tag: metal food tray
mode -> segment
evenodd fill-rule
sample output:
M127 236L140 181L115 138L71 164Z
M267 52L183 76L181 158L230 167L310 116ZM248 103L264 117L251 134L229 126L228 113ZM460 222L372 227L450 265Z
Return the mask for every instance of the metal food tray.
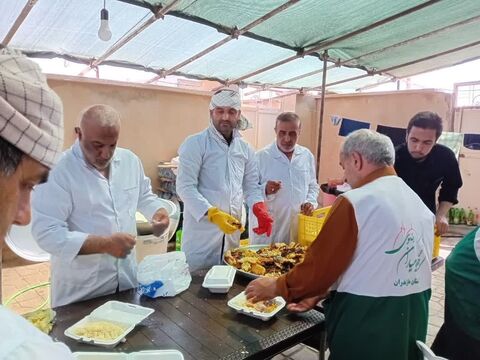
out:
M266 276L261 275L257 275L249 272L244 271L233 266L227 263L227 261L223 257L223 262L227 265L232 266L237 272L246 277L249 278L253 279L265 277ZM248 250L259 251L257 250L270 246L267 244L257 244L259 245L254 245L242 246L238 248L241 250L245 250L250 249Z

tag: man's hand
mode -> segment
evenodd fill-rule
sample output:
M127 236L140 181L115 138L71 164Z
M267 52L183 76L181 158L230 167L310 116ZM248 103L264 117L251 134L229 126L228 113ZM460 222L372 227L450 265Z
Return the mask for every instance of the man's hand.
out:
M267 181L265 188L265 194L268 195L266 196L275 194L282 188L281 181L273 181L269 180L271 181Z
M296 303L290 303L287 305L287 309L292 312L298 313L307 311L314 308L317 303L322 299L322 296L316 296L314 297L306 298Z
M134 247L136 243L135 237L133 235L126 233L115 233L106 238L104 246L104 252L113 256L117 258L124 258L129 255L131 251Z
M449 228L448 219L448 215L450 208L454 205L452 202L444 201L440 201L436 212L436 228L435 235L441 235L445 234L448 230Z
M244 232L244 228L242 227L241 222L234 217L227 213L222 211L215 207L208 209L207 215L209 221L210 221L219 227L221 231L228 235L232 234L236 231Z
M436 220L436 231L435 235L441 235L445 234L448 230L449 229L449 225L448 220L446 216L438 215L437 213Z
M168 228L170 220L169 217L168 212L163 208L159 208L155 213L152 218L152 223L151 221L152 227L153 235L158 237L159 236Z
M253 302L256 302L264 300L268 300L272 299L277 296L276 289L276 278L269 278L263 277L265 278L259 278L249 283L245 290L245 292L247 299Z
M300 210L302 214L308 216L312 216L313 214L314 209L314 205L310 203L306 202L301 205Z

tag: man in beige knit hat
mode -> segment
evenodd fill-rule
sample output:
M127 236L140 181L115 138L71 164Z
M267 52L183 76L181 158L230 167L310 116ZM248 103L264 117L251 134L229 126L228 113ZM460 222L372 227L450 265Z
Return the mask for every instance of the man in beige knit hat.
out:
M22 55L3 49L0 53L0 251L3 246L5 237L12 224L25 225L30 222L30 194L34 186L47 180L49 170L56 162L63 145L63 108L59 98L48 86L38 66ZM63 344L55 342L24 319L0 305L0 359L72 359L71 351Z

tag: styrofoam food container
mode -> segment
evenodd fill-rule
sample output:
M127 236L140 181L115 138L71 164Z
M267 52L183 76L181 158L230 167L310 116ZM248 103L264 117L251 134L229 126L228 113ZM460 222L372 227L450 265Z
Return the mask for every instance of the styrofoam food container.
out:
M279 296L274 299L278 306L272 311L268 313L256 311L256 310L246 307L243 305L246 301L246 297L245 292L242 292L236 296L229 301L227 305L235 310L240 313L256 318L260 319L264 321L268 321L283 308L286 304L285 300Z
M78 341L111 348L115 347L134 327L155 311L153 309L133 304L117 301L109 301L95 309L88 315L76 323L65 330L64 334L69 337ZM125 329L123 333L115 339L109 340L101 340L75 335L75 329L80 326L83 326L89 322L107 321L120 326Z
M73 354L73 358L77 360L127 360L128 358L128 354L124 353L92 352L76 352L74 353Z
M130 353L128 354L124 353L90 352L78 352L74 353L74 359L79 360L184 360L183 354L179 351L175 350L154 350L150 351L143 351Z
M234 279L236 271L236 269L228 265L215 265L209 270L205 276L202 286L209 289L213 293L227 293L230 289L233 284Z

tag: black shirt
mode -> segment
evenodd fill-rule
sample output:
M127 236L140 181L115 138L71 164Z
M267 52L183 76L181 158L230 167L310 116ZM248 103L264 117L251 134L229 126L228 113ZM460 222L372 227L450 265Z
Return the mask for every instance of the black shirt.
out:
M445 146L440 144L434 145L431 151L423 161L418 161L411 157L406 144L401 144L396 149L396 157L394 166L397 173L417 194L434 214L436 213L435 192L441 184L438 201L446 201L454 204L458 203L457 197L459 188L462 186L462 180L459 168L458 162L452 150Z

